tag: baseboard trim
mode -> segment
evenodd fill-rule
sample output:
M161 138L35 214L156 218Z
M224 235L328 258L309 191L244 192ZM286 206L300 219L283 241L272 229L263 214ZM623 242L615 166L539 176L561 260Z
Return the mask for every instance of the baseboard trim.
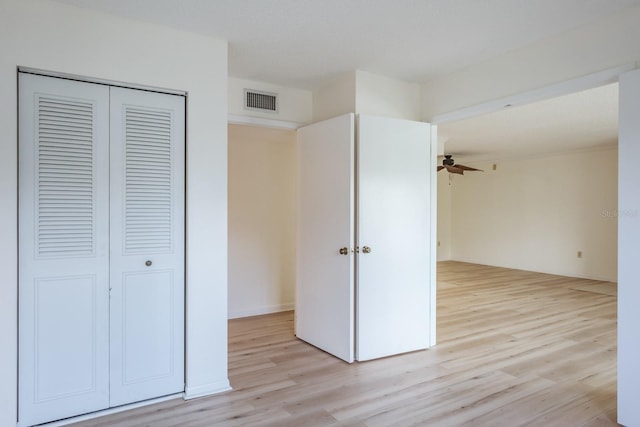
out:
M289 311L294 310L295 304L292 303L283 304L270 306L243 310L230 311L227 318L232 319L260 315L276 313L285 311Z
M503 265L499 264L475 261L476 260L454 259L453 258L442 262L452 261L453 262L458 262L495 267L532 272L545 274L566 277L598 281L617 283L617 279L613 279L609 277L594 275L589 275L576 272L545 270L535 268L535 269L526 266L512 265Z
M77 416L39 425L43 427L58 427L89 420L126 411L137 408L175 399L183 398L183 393L178 393L157 398L155 398L111 408ZM19 422L16 426L20 427L22 426Z
M184 395L184 399L189 400L204 397L221 393L233 390L232 389L228 380L229 379L224 380L199 386L191 387L186 387Z

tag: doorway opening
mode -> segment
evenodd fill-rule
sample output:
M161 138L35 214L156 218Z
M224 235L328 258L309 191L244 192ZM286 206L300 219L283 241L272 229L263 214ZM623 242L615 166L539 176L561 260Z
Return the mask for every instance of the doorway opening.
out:
M563 391L555 391L552 382L542 388L548 394L558 393L559 398L594 402L602 410L597 415L616 421L617 244L618 134L618 82L520 107L507 106L497 112L455 122L439 124L438 132L445 141L444 153L453 154L456 161L484 171L450 175L444 170L438 173L438 346L466 346L470 353L461 355L459 361L471 360L499 364L500 371L520 379L530 375L563 384ZM463 302L456 307L446 305L454 296ZM535 391L527 399L536 400Z

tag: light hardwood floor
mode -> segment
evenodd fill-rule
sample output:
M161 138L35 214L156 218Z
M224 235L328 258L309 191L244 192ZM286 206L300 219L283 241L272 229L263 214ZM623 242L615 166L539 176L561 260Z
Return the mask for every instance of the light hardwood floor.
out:
M75 426L303 426L343 425L348 426L514 426L527 425L550 426L616 426L616 284L454 262L443 262L438 264L438 345L432 349L363 363L347 364L293 337L293 312L288 312L229 321L229 377L235 391L187 402L177 399L81 423Z

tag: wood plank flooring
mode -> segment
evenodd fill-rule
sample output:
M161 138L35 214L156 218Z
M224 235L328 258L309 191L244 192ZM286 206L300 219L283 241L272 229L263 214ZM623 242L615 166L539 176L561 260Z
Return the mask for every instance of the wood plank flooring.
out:
M293 337L293 312L288 312L229 321L229 375L234 391L186 402L178 399L80 423L75 426L320 426L331 425L354 426L616 426L616 284L454 262L438 263L438 345L432 349L363 363L347 364Z

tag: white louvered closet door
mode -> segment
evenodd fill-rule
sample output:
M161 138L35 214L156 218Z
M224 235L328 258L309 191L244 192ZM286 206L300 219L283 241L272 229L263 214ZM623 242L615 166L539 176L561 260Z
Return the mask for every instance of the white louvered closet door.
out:
M109 88L104 86L24 74L20 74L19 221L19 415L21 425L30 425L106 408L109 404L109 278L108 239L109 167L108 114Z
M111 406L119 405L183 391L184 385L184 130L184 97L113 87L111 91L111 368Z
M184 97L20 73L19 88L19 425L33 425L184 391Z

